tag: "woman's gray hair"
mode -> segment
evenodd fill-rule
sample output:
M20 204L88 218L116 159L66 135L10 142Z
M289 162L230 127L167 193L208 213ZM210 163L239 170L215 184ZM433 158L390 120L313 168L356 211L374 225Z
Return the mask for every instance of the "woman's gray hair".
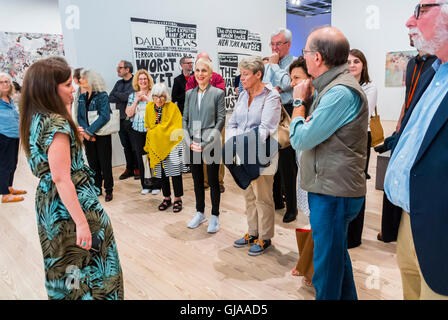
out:
M292 34L290 30L285 28L280 28L275 32L271 34L271 38L282 33L284 34L285 41L287 42L291 42L292 38Z
M3 77L8 79L10 86L10 90L8 92L8 96L11 98L15 91L14 86L12 82L13 81L12 77L8 74L4 72L0 72L0 78L4 78Z
M87 82L89 87L95 92L103 92L107 91L106 85L104 80L102 76L97 72L93 70L85 69L83 69L80 74L81 74L81 78L83 78L88 81Z
M167 86L163 83L156 83L152 88L151 92L152 98L154 95L158 96L162 96L162 95L166 97L166 102L171 102L171 95ZM153 100L154 102L154 97Z
M12 80L13 81L11 76L7 73L3 72L0 72L0 77L5 77L9 80L10 84L12 84Z
M260 80L262 80L264 76L265 66L262 58L258 56L249 56L251 57L246 57L241 60L238 65L238 68L250 70L253 74L255 74L259 71L261 72L261 76Z

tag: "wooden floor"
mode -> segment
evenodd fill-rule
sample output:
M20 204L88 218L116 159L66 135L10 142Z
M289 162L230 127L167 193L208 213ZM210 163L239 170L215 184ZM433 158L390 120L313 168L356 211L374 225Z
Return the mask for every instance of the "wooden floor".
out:
M289 272L297 264L298 252L295 237L295 223L282 224L282 210L277 211L273 246L262 255L257 257L248 256L247 249L237 249L232 246L233 241L242 236L247 230L244 208L244 199L240 190L227 172L225 178L226 192L222 194L221 205L220 231L213 235L206 233L207 223L192 231L186 227L194 212L194 196L192 179L189 174L184 177L184 209L180 214L174 214L171 208L163 213L156 209L163 195L140 195L140 182L132 179L117 180L124 167L117 167L113 170L115 179L114 200L108 203L104 203L104 196L100 199L112 222L123 269L126 299L260 299L277 300L314 299L313 292L303 286L301 277L294 277ZM32 175L22 153L15 177L14 187L29 190L24 202L0 205L0 299L46 299L43 260L37 231L34 204L34 195L38 180ZM362 245L350 251L359 299L402 299L401 279L396 260L396 243L385 244L376 240L381 222L382 191L375 190L376 153L372 151L369 172L373 178L368 181L368 192ZM385 135L391 133L395 125L393 121L384 121ZM206 206L206 213L210 217L210 207Z

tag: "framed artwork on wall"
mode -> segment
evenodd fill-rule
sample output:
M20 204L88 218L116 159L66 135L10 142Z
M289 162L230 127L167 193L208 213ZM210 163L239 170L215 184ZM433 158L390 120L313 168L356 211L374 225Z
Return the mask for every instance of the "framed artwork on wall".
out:
M22 85L25 72L28 67L38 60L52 56L64 56L64 48L62 35L54 34L28 33L0 32L0 70L9 74L18 84Z
M404 87L405 85L406 68L408 63L410 59L417 55L417 51L413 50L409 51L404 51L388 52L386 55L386 62L385 83L385 87Z

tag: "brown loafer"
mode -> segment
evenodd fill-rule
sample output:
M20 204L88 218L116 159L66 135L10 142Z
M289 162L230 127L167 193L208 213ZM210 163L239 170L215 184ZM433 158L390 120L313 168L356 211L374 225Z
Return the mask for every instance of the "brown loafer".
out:
M382 235L381 231L380 233L377 234L377 240L380 241L384 241Z
M113 197L113 194L111 193L106 193L105 200L107 202L108 202L112 201Z

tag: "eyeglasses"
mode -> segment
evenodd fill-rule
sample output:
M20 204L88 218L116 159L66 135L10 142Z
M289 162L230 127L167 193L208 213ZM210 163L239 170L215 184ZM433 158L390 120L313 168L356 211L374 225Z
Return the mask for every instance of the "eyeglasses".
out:
M289 42L282 42L272 43L272 42L270 43L271 47L280 47L280 46L285 44Z
M155 95L153 95L153 98L162 99L160 100L165 99L166 99L166 96L162 95L161 96Z
M313 50L308 50L302 49L302 55L304 58L305 54L313 52L317 52Z
M414 14L415 18L418 19L419 19L421 12L422 14L421 9L427 7L432 7L441 6L447 4L448 4L448 2L442 2L444 3L439 3L423 4L419 4L415 7Z

